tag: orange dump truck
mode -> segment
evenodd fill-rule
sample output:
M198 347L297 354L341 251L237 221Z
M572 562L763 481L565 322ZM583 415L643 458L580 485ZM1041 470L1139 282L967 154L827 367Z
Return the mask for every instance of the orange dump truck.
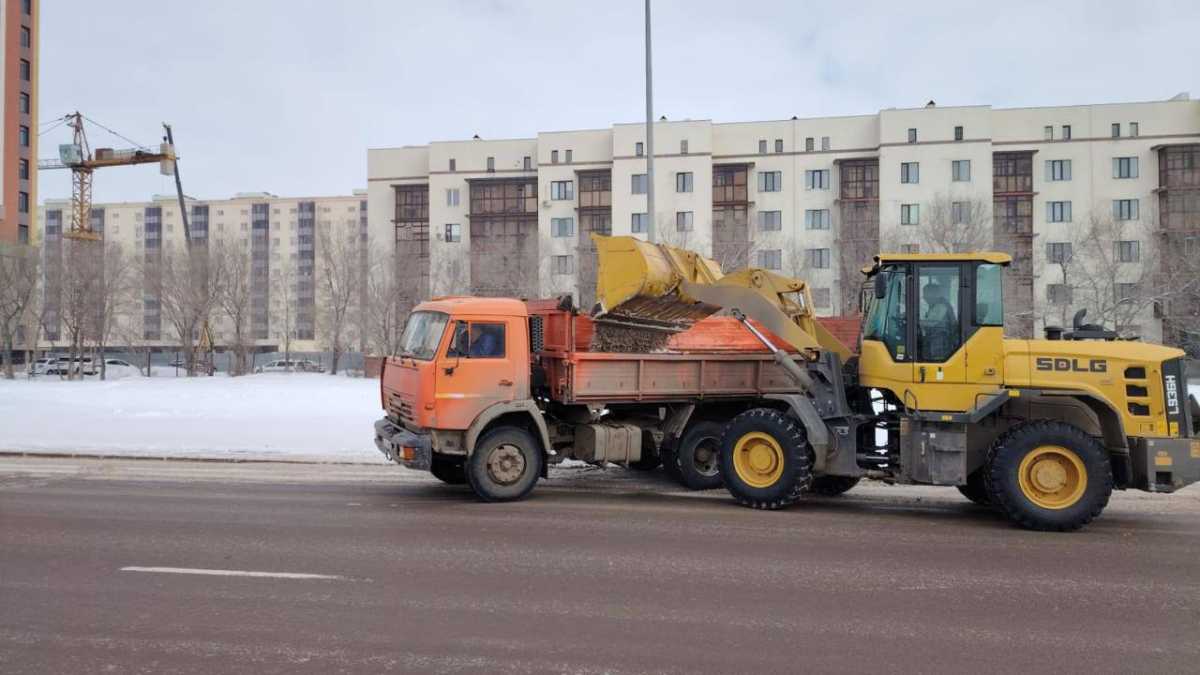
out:
M796 383L755 337L735 319L715 317L702 320L690 330L672 335L658 352L626 354L590 351L593 321L570 306L570 299L525 301L499 298L451 297L422 302L412 313L402 337L400 354L385 358L381 375L381 404L387 415L375 423L376 445L385 456L410 468L428 470L447 483L468 483L483 500L517 499L528 493L551 464L569 458L597 464L611 462L649 470L662 462L668 473L695 490L720 485L717 449L723 421L770 398L785 399L796 394Z

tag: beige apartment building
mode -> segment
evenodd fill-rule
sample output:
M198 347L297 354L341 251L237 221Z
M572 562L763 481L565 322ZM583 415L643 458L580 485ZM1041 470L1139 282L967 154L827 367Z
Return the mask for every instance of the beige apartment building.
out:
M644 125L620 123L606 129L540 133L524 139L450 141L368 151L368 226L373 242L394 240L410 299L461 292L542 296L572 293L583 308L594 303L594 258L589 233L645 236L652 217L656 240L695 249L731 268L749 264L808 279L821 314L845 314L857 309L862 268L878 250L901 252L994 248L1014 254L1005 301L1012 335L1032 335L1046 325L1064 323L1076 308L1095 304L1088 319L1106 319L1148 339L1161 339L1171 317L1200 314L1196 303L1152 297L1148 287L1162 283L1165 256L1178 251L1200 261L1200 103L1182 94L1167 101L1005 109L984 106L887 109L871 115L737 123L661 120L655 124L655 214L647 214ZM1101 256L1095 242L1106 237Z
M357 191L352 195L321 197L281 197L265 192L240 193L227 200L186 200L193 244L212 254L219 248L249 254L249 326L251 344L256 351L282 351L286 342L293 352L318 352L327 349L320 327L319 304L321 297L318 280L323 232L360 240L366 234L366 191ZM140 296L123 304L109 342L115 349L134 347L175 351L181 342L163 312L162 290L148 270L178 261L184 253L185 238L178 200L174 195L156 195L147 202L95 203L91 212L91 229L101 234L106 245L116 245L125 263L132 267L132 285L140 288ZM43 236L43 291L40 347L47 349L68 347L60 309L66 231L70 228L70 200L48 200L38 208L37 221ZM212 314L210 330L215 347L227 346L232 338L232 322L218 308Z

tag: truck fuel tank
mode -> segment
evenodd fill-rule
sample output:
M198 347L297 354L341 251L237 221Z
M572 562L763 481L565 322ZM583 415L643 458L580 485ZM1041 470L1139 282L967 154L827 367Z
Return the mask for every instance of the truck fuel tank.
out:
M641 459L641 453L643 430L638 425L622 423L597 423L575 426L574 445L574 458L591 463L600 463L604 462L625 463L635 462Z

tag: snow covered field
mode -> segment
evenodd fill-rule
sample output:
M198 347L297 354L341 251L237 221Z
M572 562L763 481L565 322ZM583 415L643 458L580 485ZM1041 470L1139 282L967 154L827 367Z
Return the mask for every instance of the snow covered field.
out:
M0 380L0 451L18 451L143 456L385 462L373 445L373 422L381 416L377 380L315 374L261 374L242 377L139 377L108 381L67 382L54 378Z

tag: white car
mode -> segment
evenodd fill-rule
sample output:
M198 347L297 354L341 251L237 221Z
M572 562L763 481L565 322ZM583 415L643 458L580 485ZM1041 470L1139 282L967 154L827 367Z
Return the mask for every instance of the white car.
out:
M45 358L40 358L34 361L29 368L29 374L33 376L40 375L45 375L52 366L57 363L58 359L47 357Z
M73 359L64 355L53 360L47 367L44 374L51 375L65 376L71 373L87 375L94 375L98 373L99 365L90 357L76 357Z
M319 373L324 371L323 367L319 364L313 361L304 359L294 360L281 359L268 362L255 370L256 373L291 372L312 372Z
M141 369L126 361L119 359L109 358L104 360L104 370L106 378L116 379L130 377L141 377L142 373ZM99 369L97 368L97 377L99 374Z

